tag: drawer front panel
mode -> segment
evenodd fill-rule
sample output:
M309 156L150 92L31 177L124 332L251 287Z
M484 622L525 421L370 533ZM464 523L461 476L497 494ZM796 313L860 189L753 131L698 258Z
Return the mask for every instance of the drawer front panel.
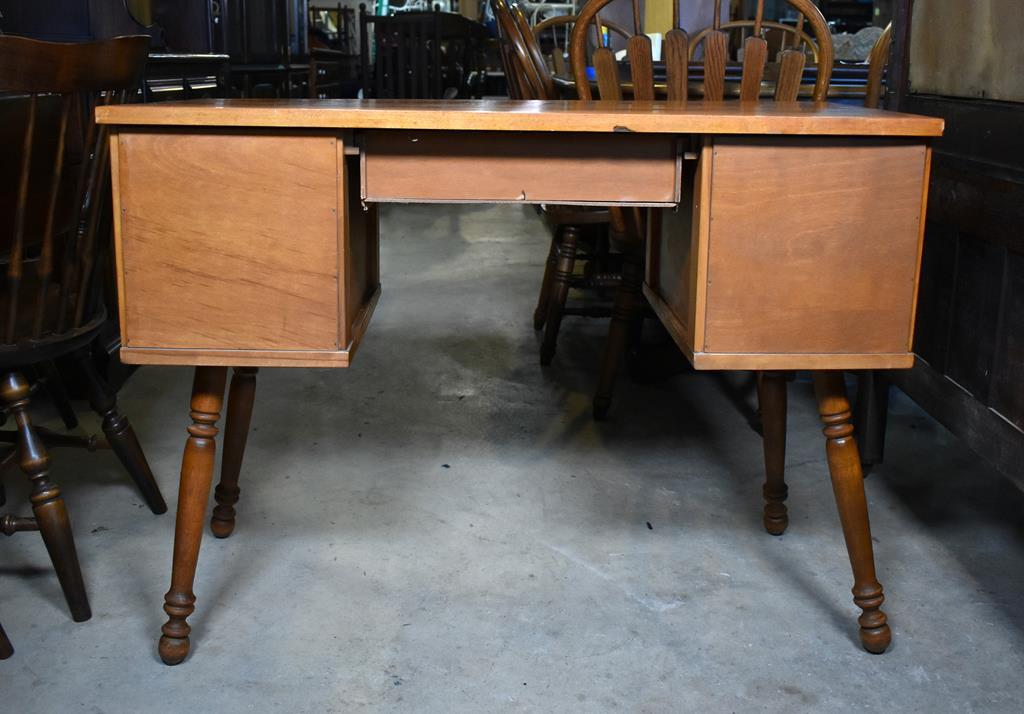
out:
M620 204L662 206L676 204L679 196L679 159L677 138L669 135L637 135L626 133L609 135L476 132L400 131L364 131L358 138L363 156L363 198L368 201L389 202L509 202L608 205Z

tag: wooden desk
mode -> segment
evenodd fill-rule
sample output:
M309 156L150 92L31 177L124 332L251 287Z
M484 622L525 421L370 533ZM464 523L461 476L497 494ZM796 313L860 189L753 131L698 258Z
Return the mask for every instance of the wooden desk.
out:
M161 658L172 665L188 654L195 568L212 479L214 447L228 367L244 368L240 391L251 390L252 368L266 366L349 366L363 336L379 294L377 202L520 202L639 206L651 209L645 291L664 323L698 369L858 369L908 367L929 159L928 138L942 133L941 120L828 104L707 104L475 101L227 101L100 107L97 120L111 126L111 152L123 359L127 363L196 365L189 432L182 464L171 589L166 596ZM850 552L864 645L880 652L890 641L872 557L863 488L842 380L831 379L819 398L836 494ZM247 426L232 437L230 404L227 454L239 465ZM232 516L237 487L217 498Z

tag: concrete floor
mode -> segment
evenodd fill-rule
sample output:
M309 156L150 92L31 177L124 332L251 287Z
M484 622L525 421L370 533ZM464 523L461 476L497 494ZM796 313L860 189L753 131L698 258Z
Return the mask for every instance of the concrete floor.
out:
M15 657L0 664L0 712L32 712L659 711L1020 711L1024 700L1024 545L1021 527L1024 497L905 399L895 401L886 463L866 480L880 575L895 642L885 656L868 655L857 646L851 575L836 516L809 384L792 385L788 465L791 523L788 534L774 539L761 528L761 444L719 377L691 372L648 387L621 381L612 421L598 425L590 419L590 397L604 323L568 319L556 365L541 370L529 321L547 244L535 214L521 207L393 207L383 213L384 294L353 370L266 370L260 377L237 530L230 540L205 539L199 565L192 657L174 669L159 664L155 650L170 565L173 515L151 516L111 453L56 452L53 473L67 495L95 615L87 624L71 623L39 537L23 533L0 543L0 618L16 647ZM173 512L191 372L175 368L146 368L135 374L119 399L135 426ZM27 511L24 480L6 472L10 507Z

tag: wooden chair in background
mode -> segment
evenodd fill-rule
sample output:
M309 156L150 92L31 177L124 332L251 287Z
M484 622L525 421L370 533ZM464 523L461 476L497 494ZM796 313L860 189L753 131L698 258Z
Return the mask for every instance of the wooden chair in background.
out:
M854 577L854 602L863 610L859 620L861 644L871 652L884 652L892 637L881 606L885 597L876 577L861 464L853 434L852 416L842 371L813 372L818 409L823 422L830 472ZM770 534L782 534L789 523L784 502L788 493L784 478L786 426L786 374L779 372L761 372L758 392L763 424L766 474L763 523ZM751 35L744 39L740 101L756 103L760 99L768 56L767 41L762 37L764 1L759 0ZM669 99L679 103L687 102L689 83L690 38L678 25L678 6L674 8L673 29L666 36L663 44ZM808 21L817 51L818 64L812 100L826 100L834 58L830 34L824 17L809 0L786 0ZM613 0L591 0L581 10L570 41L570 61L580 99L593 99L587 76L587 35L598 23L598 13ZM713 29L700 37L704 60L703 93L704 101L723 101L729 38L722 29ZM635 100L654 100L653 60L650 39L637 32L626 45ZM774 100L789 102L797 100L807 57L803 50L790 47L779 53ZM601 99L620 99L619 72L611 51L602 47L592 54ZM635 21L639 28L640 16L638 0L631 0Z
M6 282L0 297L0 397L4 418L12 417L17 429L0 433L0 440L10 445L2 457L3 466L16 460L31 482L32 519L6 515L0 518L0 528L7 536L19 531L40 531L75 621L87 620L91 615L65 502L51 476L46 444L95 448L98 440L49 432L33 426L29 414L30 388L22 370L67 355L74 356L83 371L91 405L101 417L105 438L136 483L153 513L165 513L166 506L129 421L118 412L115 399L97 372L87 350L107 317L102 297L110 256L109 149L106 127L97 127L92 119L95 103L124 102L135 93L146 61L149 37L125 37L83 44L58 44L0 35L0 91L27 94L27 118L22 139L14 209L0 233L0 258ZM59 104L55 142L40 141L36 135L38 106L56 97ZM76 177L65 175L66 156L74 146L81 146L82 157ZM42 178L35 172L42 166L47 167ZM38 207L43 215L30 215Z
M534 317L534 328L544 330L540 353L541 365L549 365L554 357L563 316L611 317L608 336L603 351L602 364L593 400L593 414L596 419L605 419L609 411L616 374L626 347L633 309L623 310L621 297L625 280L632 280L628 294L638 294L640 287L639 258L636 254L637 244L629 240L622 211L616 208L547 205L543 207L545 217L552 230L552 238ZM559 99L548 63L522 10L516 3L495 0L494 6L502 41L502 56L512 98L524 99ZM569 291L574 288L592 291L613 291L616 299L610 308L601 305L567 306ZM579 261L584 263L582 274L576 274ZM625 250L611 248L624 244Z
M813 37L804 31L806 17L798 11L796 23L792 25L763 19L763 4L758 6L758 16L750 20L733 20L721 23L721 0L715 0L712 25L695 33L689 39L689 59L693 59L696 49L703 43L705 36L713 32L721 32L726 34L729 41L726 47L739 49L745 45L747 37L754 36L763 38L768 52L768 61L773 61L788 49L797 49L804 48L811 54L813 63L818 63L818 47ZM775 44L775 50L771 49L773 40Z

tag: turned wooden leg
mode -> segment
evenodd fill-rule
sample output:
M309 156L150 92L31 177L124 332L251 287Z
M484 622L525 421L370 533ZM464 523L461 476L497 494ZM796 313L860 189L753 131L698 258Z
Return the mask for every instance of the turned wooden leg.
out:
M575 226L567 226L562 228L556 247L556 260L545 328L540 354L541 365L550 365L555 353L558 334L574 268L579 234Z
M224 438L224 447L220 482L215 489L215 505L210 523L211 530L217 538L226 538L231 534L235 526L235 505L239 499L240 490L238 484L252 413L255 393L257 368L239 368L235 367L229 391Z
M783 535L788 525L788 514L785 502L788 495L788 488L784 480L785 464L787 404L787 393L786 374L782 372L761 372L758 376L758 393L762 424L766 479L763 489L765 504L763 514L764 527L771 535Z
M541 330L544 326L547 318L547 314L550 301L552 282L555 269L557 245L555 236L553 236L550 243L549 252L545 264L541 286L537 304L533 316L533 324L535 330Z
M0 398L13 415L19 435L19 466L33 484L30 497L37 525L52 562L73 618L77 622L88 620L91 614L75 546L70 522L60 490L49 478L49 458L41 440L32 426L28 413L29 385L22 375L8 372L0 385Z
M884 601L883 589L876 577L872 543L860 459L853 434L852 417L842 371L814 372L814 382L819 411L824 427L829 468L834 492L854 576L854 603L864 611L859 618L860 638L865 649L876 654L884 652L892 639L886 616L880 608Z
M175 533L171 585L165 596L164 609L169 619L163 626L159 646L160 658L168 665L179 664L188 654L190 645L189 636L191 629L186 620L196 607L193 587L207 505L211 488L215 456L215 438L218 432L216 424L220 416L226 380L226 367L196 367L193 384L190 415L193 423L187 429L189 434L183 454Z
M87 347L76 352L76 358L81 370L88 393L91 408L102 418L102 429L112 449L138 487L151 511L155 514L161 514L167 511L166 504L129 420L118 412L116 398L99 374Z
M629 336L634 327L634 319L641 294L642 273L639 254L631 250L630 254L623 255L622 279L616 294L597 387L593 401L593 417L598 420L606 419L610 407L616 376L626 351Z

